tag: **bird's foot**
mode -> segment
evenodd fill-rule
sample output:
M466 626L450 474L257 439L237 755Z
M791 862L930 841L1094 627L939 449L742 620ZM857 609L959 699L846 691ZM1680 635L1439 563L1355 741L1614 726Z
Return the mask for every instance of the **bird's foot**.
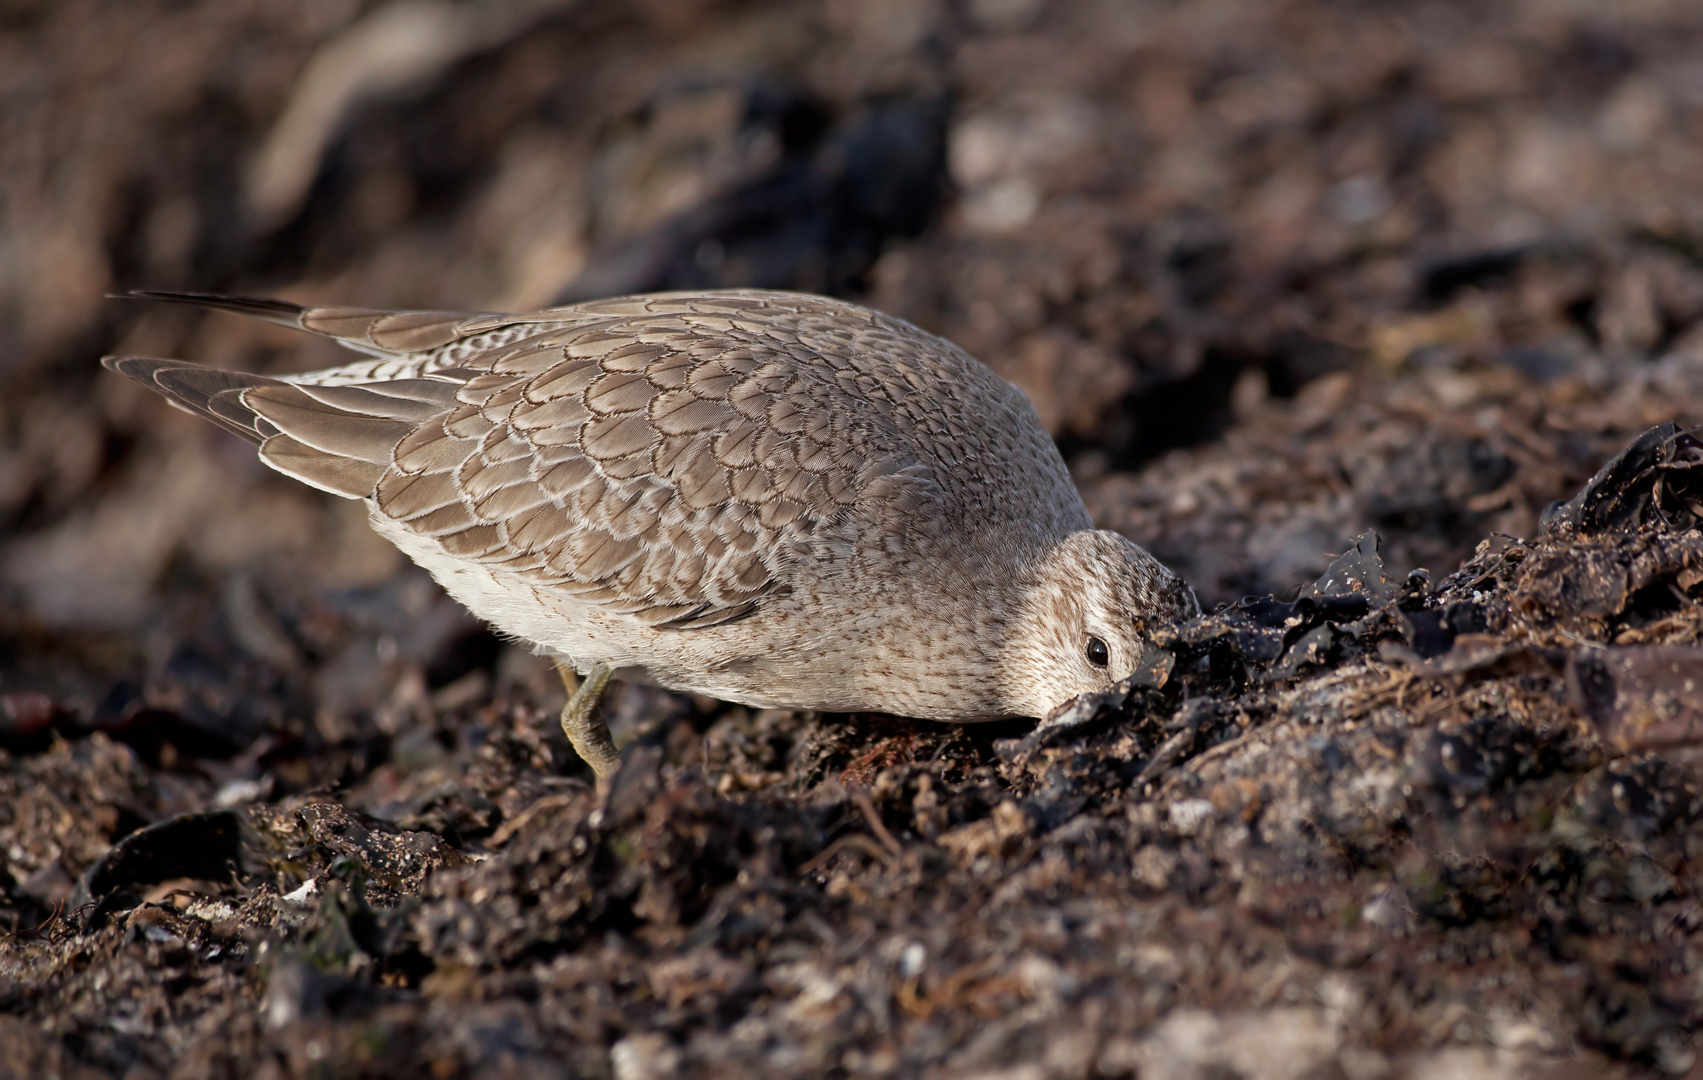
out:
M606 723L594 714L611 674L611 668L599 662L581 681L572 668L559 659L555 659L555 666L570 696L561 714L562 728L577 753L592 768L600 783L611 777L620 764L620 757Z

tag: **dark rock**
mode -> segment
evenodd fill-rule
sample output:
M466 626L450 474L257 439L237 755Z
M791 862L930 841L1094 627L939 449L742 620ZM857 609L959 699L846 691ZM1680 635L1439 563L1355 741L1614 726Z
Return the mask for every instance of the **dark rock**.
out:
M182 878L223 882L253 868L253 840L245 840L245 823L241 815L232 811L187 813L140 829L121 839L86 871L79 886L78 897L98 901L121 890Z
M1543 514L1543 527L1549 534L1592 536L1626 531L1658 519L1670 529L1694 529L1703 516L1703 440L1677 424L1667 423L1648 430L1600 470L1573 499L1553 504Z

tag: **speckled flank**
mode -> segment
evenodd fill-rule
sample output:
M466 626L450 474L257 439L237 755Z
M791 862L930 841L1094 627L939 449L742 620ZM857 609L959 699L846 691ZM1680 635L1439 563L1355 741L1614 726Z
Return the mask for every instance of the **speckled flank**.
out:
M368 501L374 526L492 626L587 669L602 661L624 676L755 705L879 711L955 721L1035 714L1132 669L1148 626L1194 611L1193 594L1134 543L1093 528L1058 454L1025 397L956 347L892 318L843 302L790 293L732 291L619 298L521 316L304 309L268 301L196 299L334 336L374 358L287 379L267 379L176 362L118 359L108 363L257 443L266 463L321 489ZM1110 663L1097 667L1084 653L1090 635L1106 643Z

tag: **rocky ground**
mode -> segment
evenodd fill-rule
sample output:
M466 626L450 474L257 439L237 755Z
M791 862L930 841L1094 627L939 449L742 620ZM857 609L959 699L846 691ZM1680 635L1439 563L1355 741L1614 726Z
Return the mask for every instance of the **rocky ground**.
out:
M1699 1075L1703 694L1703 445L1687 433L1703 402L1703 11L1687 1L1375 4L1304 0L1044 4L1032 0L578 3L27 1L0 5L0 1076L849 1076L1383 1078ZM358 508L268 473L244 445L97 368L102 351L171 355L272 372L323 366L334 354L268 325L102 298L125 287L192 288L377 306L512 309L629 290L740 284L829 290L903 316L961 343L1031 394L1099 521L1151 547L1219 609L1169 633L1141 672L1050 720L960 728L882 717L766 713L629 686L607 699L628 763L602 795L559 733L560 688L542 662L490 635L366 529Z

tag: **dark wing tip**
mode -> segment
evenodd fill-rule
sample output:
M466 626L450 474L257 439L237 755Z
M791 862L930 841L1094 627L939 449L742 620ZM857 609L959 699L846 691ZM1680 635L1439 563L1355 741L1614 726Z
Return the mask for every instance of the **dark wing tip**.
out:
M126 376L158 392L167 393L169 388L158 377L163 374L168 374L182 368L198 368L202 366L179 360L123 355L106 355L101 358L102 365L110 370Z
M179 360L126 356L107 356L101 359L104 367L124 375L165 396L172 404L211 421L252 442L259 443L264 436L255 426L256 414L242 403L240 395L245 389L276 382L266 377L214 368Z
M118 293L106 294L108 298L153 301L182 304L256 317L297 329L301 329L301 316L308 309L301 305L276 299L185 291L136 289Z

